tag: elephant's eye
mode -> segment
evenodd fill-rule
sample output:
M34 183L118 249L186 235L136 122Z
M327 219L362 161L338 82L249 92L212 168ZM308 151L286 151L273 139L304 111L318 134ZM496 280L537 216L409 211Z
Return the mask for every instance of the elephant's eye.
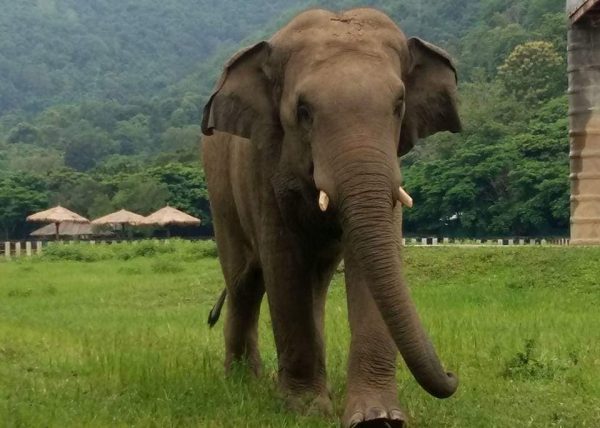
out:
M299 124L303 124L307 125L312 123L312 114L309 107L305 104L301 102L299 102L297 108L297 120Z

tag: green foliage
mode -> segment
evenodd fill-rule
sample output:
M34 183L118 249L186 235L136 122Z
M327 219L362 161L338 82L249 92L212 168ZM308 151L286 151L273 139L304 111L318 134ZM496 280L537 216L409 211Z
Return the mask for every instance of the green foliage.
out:
M295 4L292 0L255 1L251 2L223 1L216 4L206 0L161 1L153 0L96 0L92 3L61 0L27 1L17 2L1 0L0 25L4 35L0 44L0 114L10 110L39 111L48 105L90 99L112 99L126 104L132 97L163 91L166 87L194 69L196 63L213 54L222 43L237 43L267 22L273 15Z
M123 208L127 207L130 210L143 215L147 215L156 210L163 207L169 199L170 196L168 188L165 184L158 181L144 174L130 176L120 184L117 192L112 200L113 206Z
M564 85L565 76L563 60L559 55L551 42L537 41L526 43L516 46L498 70L500 80L508 92L517 98L531 105L537 104L546 100L550 97L559 95Z
M65 0L14 2L1 0L0 28L4 29L0 47L0 170L13 175L35 175L44 186L42 202L60 203L90 218L121 208L147 213L165 202L201 218L204 226L211 226L204 176L199 164L200 114L224 61L241 46L266 38L299 10L315 4L312 0L253 0L246 2L223 0L217 5L207 1L99 0L90 4ZM420 36L447 49L458 60L460 108L465 130L460 136L437 135L421 143L403 161L407 190L415 196L415 209L406 211L407 233L449 233L459 235L567 234L568 224L568 163L566 133L566 25L563 0L454 0L448 1L420 0L326 0L317 5L331 10L371 5L387 12L409 36ZM21 237L29 231L20 215L28 209L11 209L0 214L4 236ZM15 200L33 200L22 193ZM48 208L47 204L28 204Z
M532 339L527 339L524 344L524 350L518 352L515 356L505 363L503 374L505 378L525 381L530 380L553 380L563 372L567 371L570 367L576 365L578 361L577 355L571 352L569 355L569 361L565 362L554 360L546 360L536 355L536 342Z
M106 260L125 261L137 258L160 258L165 255L169 256L156 263L157 272L162 269L161 266L170 260L180 260L191 261L216 257L216 244L212 241L181 241L174 238L167 241L147 240L109 244L99 243L91 246L88 242L65 244L53 243L45 247L43 253L40 257L42 261L58 261L94 262ZM164 272L168 270L170 266L166 266Z
M203 220L203 224L210 224L208 197L205 179L203 171L196 166L189 166L176 163L171 163L164 166L155 168L149 171L149 174L165 186L169 193L169 201L171 205L192 215L199 217Z
M0 176L0 232L7 239L14 234L21 234L28 229L24 219L29 215L46 207L48 200L48 195L44 181L35 176L24 174Z

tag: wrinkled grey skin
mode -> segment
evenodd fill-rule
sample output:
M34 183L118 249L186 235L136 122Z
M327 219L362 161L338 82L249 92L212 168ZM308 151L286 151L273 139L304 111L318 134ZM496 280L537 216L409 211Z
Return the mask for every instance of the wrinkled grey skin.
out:
M214 93L205 108L203 120L203 156L219 253L227 289L227 306L225 330L226 369L239 360L259 374L261 365L257 343L259 310L265 291L269 302L279 364L278 383L289 405L297 410L331 412L331 401L327 391L323 326L326 291L338 262L344 258L351 341L349 356L347 394L342 420L344 426L378 425L402 426L406 418L398 405L395 375L398 350L419 384L435 397L450 397L457 388L457 377L444 371L422 327L401 272L398 188L401 180L397 157L409 151L417 140L439 131L459 132L460 124L456 107L456 72L446 52L421 40L407 38L385 14L371 9L356 9L340 14L315 9L300 14L270 39L237 53L227 64ZM317 204L320 189L330 197L329 209L323 214Z

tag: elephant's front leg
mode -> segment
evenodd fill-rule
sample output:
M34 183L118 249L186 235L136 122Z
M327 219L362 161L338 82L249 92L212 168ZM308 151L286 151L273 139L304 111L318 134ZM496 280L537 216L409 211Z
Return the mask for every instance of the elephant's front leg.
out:
M317 325L322 319L319 308L323 293L315 283L316 277L311 271L311 265L304 254L290 242L277 239L268 246L268 253L263 253L263 270L278 357L278 379L279 387L290 409L304 413L332 413L332 407L327 388L324 344L321 328Z
M398 404L396 378L396 362L398 351L379 312L362 276L359 263L349 249L345 253L345 273L348 309L351 332L351 342L348 371L347 395L343 419L344 427L367 426L381 426L402 427L406 419Z

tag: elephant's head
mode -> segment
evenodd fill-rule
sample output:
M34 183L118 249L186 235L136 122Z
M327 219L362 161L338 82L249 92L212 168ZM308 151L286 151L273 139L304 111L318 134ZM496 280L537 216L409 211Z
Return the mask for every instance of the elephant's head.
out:
M315 210L319 192L321 208L334 212L341 226L344 246L351 249L358 259L372 295L408 367L425 390L438 397L449 397L456 389L458 379L444 371L422 327L401 276L401 268L394 237L393 209L400 196L400 175L398 157L408 152L418 140L439 131L458 132L461 128L456 106L456 70L445 51L417 38L408 39L386 15L370 9L357 9L338 15L323 10L312 10L301 14L271 38L238 53L227 64L215 91L205 108L202 126L204 134L209 135L215 130L248 138L274 152L278 164L313 192Z

